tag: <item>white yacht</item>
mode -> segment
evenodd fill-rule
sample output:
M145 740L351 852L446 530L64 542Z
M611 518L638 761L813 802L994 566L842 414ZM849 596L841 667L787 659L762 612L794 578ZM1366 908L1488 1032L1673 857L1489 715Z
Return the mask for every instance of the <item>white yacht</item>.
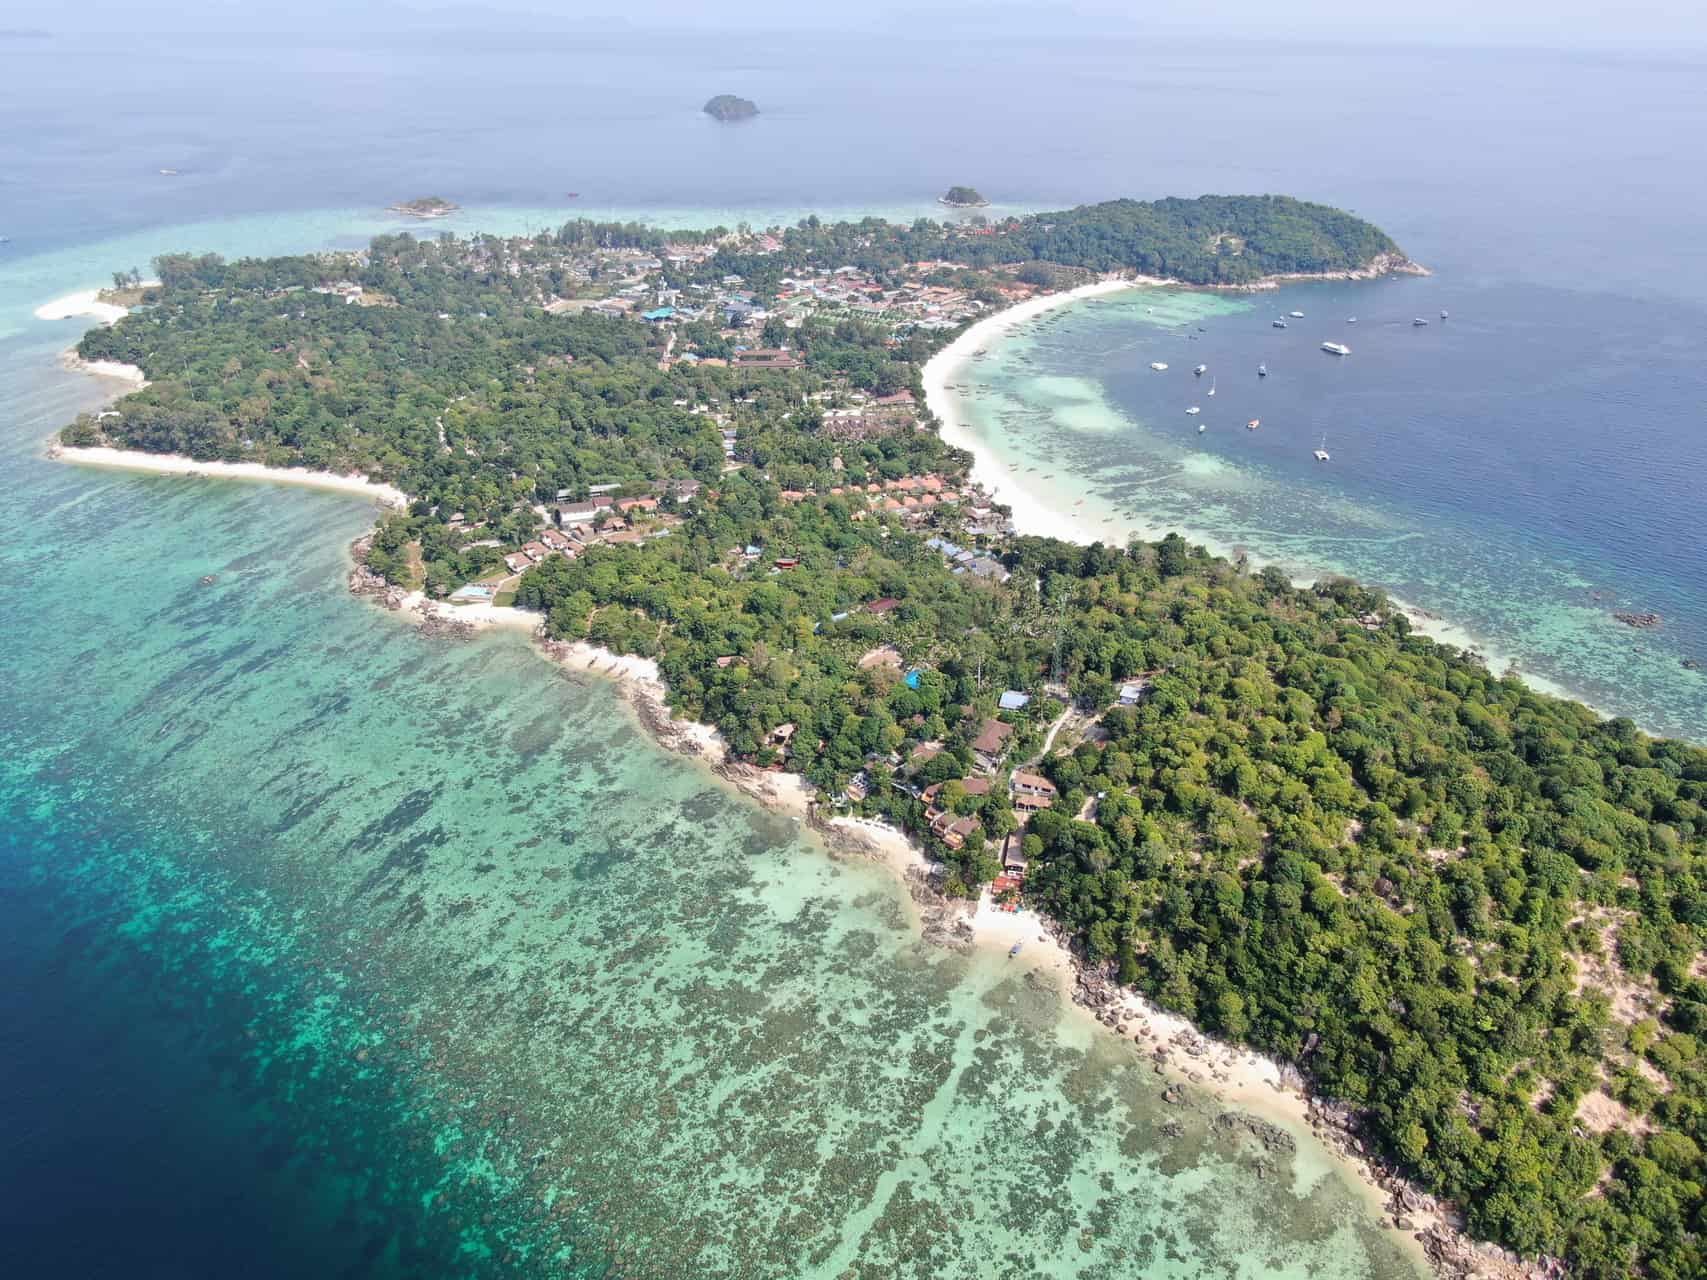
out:
M1201 414L1201 408L1198 406L1191 406L1185 411L1188 416L1195 416Z
M1168 370L1168 365L1164 362L1157 361L1151 363L1149 367L1155 371L1161 372Z
M1252 431L1257 430L1260 426L1260 418L1254 418L1246 423L1247 429Z
M1268 371L1265 363L1260 363L1257 370L1258 377L1264 377L1268 376Z
M1199 434L1205 433L1206 428L1206 424L1200 423L1197 429Z
M1279 329L1285 329L1288 327L1286 321L1283 319L1277 319L1272 322L1272 327Z
M1216 393L1215 381L1212 377L1212 384L1207 393L1208 396L1213 397Z
M1324 341L1321 345L1321 349L1337 356L1347 356L1352 353L1348 345L1330 341Z
M1429 322L1423 318L1419 317L1412 320L1413 327L1426 327Z
M1294 310L1289 312L1290 318L1304 318L1305 313L1300 310Z
M1330 459L1330 455L1325 447L1325 431L1322 436L1319 447L1313 451L1313 455L1318 462L1327 463Z
M1194 374L1198 376L1207 371L1207 364L1201 363L1194 368Z

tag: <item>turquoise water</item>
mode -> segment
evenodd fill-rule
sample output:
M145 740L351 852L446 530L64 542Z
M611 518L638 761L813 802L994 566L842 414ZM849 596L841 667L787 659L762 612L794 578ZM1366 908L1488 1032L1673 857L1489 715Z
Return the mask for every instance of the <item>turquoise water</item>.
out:
M274 252L342 241L369 228L320 214L212 223L21 264L0 280L0 447L11 499L0 512L0 566L8 598L0 782L10 972L38 976L8 993L13 1065L34 1119L16 1125L6 1209L31 1274L90 1274L146 1259L184 1274L783 1276L1401 1276L1412 1268L1308 1140L1290 1169L1260 1178L1254 1148L1209 1132L1212 1104L1165 1108L1147 1063L1064 1004L1052 979L1003 958L923 946L908 897L883 869L835 860L795 825L730 792L698 764L660 753L609 688L550 667L514 635L435 641L344 593L345 547L372 519L360 500L264 485L127 475L47 463L39 441L102 389L54 364L76 327L31 321L29 309L156 245ZM116 1206L104 1232L84 1228L90 1204Z
M1304 579L1350 573L1434 614L1436 632L1553 692L1564 692L1659 732L1707 742L1707 670L1707 622L1707 555L1703 555L1699 412L1707 387L1691 335L1699 332L1700 311L1663 302L1515 285L1493 290L1438 276L1362 283L1296 285L1257 295L1216 295L1170 290L1133 291L1064 306L996 343L957 376L973 430L997 455L996 472L1110 541L1176 529L1226 555L1244 551ZM1660 627L1637 631L1615 620L1617 610L1661 614ZM1344 359L1320 351L1324 339L1352 346ZM1281 331L1270 322L1301 310ZM1332 462L1311 456L1324 443Z

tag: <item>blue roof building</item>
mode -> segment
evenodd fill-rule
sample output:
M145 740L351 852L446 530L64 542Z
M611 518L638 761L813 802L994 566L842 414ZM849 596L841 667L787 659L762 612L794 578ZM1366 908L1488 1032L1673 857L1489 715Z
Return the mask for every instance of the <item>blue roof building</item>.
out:
M1009 690L1002 693L999 700L1000 709L1010 711L1023 709L1031 701L1030 696L1021 692Z

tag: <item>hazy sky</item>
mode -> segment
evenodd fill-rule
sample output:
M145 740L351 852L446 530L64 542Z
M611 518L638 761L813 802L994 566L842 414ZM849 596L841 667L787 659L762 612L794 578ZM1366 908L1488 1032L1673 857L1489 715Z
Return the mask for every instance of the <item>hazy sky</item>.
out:
M1359 4L1349 0L1036 0L858 0L834 5L803 0L742 0L732 6L685 0L501 0L475 4L444 0L295 0L287 6L257 6L250 0L79 0L9 0L0 26L37 26L51 31L224 29L267 30L321 26L358 30L462 27L497 28L673 25L730 29L892 30L898 35L921 33L1105 35L1168 37L1192 35L1250 38L1628 48L1674 50L1707 46L1707 4L1692 0L1432 0L1419 4Z

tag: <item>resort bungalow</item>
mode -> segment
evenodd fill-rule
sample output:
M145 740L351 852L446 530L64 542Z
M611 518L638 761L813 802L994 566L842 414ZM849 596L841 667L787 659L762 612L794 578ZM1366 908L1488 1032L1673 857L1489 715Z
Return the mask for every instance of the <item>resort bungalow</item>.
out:
M1017 812L1026 815L1052 807L1058 794L1057 789L1052 782L1038 774L1016 770L1010 782L1013 806Z
M969 817L957 818L951 813L944 813L931 823L930 830L952 849L958 850L963 846L966 839L977 827L976 821Z
M1023 853L1023 837L1020 832L1009 833L1004 841L1001 856L1003 871L1008 875L1017 879L1023 879L1028 869L1028 860Z
M524 553L518 552L504 556L504 563L511 573L519 573L528 568L531 562Z
M995 720L986 720L972 744L973 750L982 769L993 772L998 766L1007 748L1008 742L1014 732L1014 726Z

